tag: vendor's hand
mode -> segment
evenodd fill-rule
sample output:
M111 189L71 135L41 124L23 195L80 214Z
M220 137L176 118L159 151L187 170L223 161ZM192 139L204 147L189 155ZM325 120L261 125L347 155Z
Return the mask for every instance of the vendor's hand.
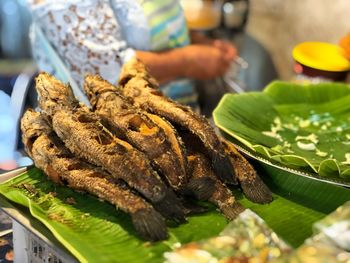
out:
M225 59L229 60L231 61L235 59L237 55L237 50L233 44L227 41L223 40L222 40L216 39L218 40L213 40L212 44L213 46L218 48L224 53Z
M225 40L217 39L213 39L208 37L201 33L195 31L191 31L191 40L193 44L200 44L212 46L216 47L220 49L224 52L225 52L225 56L229 59L233 60L237 55L237 50L234 45L230 42Z
M183 61L185 62L184 67L185 77L201 80L205 80L210 79L224 75L227 71L231 63L234 58L236 53L234 48L232 49L227 45L223 42L219 41L214 45L190 45L185 47L181 50Z

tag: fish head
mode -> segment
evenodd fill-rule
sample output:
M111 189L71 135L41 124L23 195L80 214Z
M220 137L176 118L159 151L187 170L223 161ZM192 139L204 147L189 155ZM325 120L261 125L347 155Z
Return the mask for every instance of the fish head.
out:
M32 109L28 109L24 114L21 120L21 122L22 140L26 148L27 153L31 156L31 147L36 139L41 135L44 134L49 134L52 130L52 129L49 124L48 120L48 116L47 116L43 113L37 112Z
M52 76L46 73L41 73L35 78L36 84L36 89L38 93L39 104L42 110L46 112L51 115L52 114L59 109L66 108L71 108L77 106L78 102L74 96L73 92L70 86L63 83Z
M86 75L85 77L84 86L84 90L89 100L93 107L97 107L96 106L100 97L108 96L108 94L112 93L114 94L116 98L121 97L123 97L120 92L120 88L117 87L105 80L100 76L98 75ZM125 100L125 98L121 98L119 99Z

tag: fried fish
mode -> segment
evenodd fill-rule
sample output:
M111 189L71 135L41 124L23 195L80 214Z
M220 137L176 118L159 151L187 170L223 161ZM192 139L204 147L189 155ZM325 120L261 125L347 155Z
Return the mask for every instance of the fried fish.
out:
M236 184L237 182L232 166L217 135L215 133L213 129L205 118L195 113L188 107L179 104L163 96L158 90L158 85L154 79L150 77L144 65L140 62L136 60L132 60L123 66L119 83L122 87L123 95L129 98L135 106L139 107L145 110L165 118L174 124L188 130L198 137L205 147L213 165L214 169L221 180L227 183L232 183Z
M71 88L64 85L60 82L47 74L40 74L36 79L36 88L40 97L39 104L42 109L51 115L53 128L56 133L65 144L68 149L77 156L86 160L91 163L101 167L110 173L114 178L124 180L130 187L135 189L154 205L154 207L164 216L179 222L185 221L184 214L181 203L172 190L167 187L156 172L152 168L148 159L143 153L137 150L128 143L120 139L113 134L102 124L103 120L90 111L85 107L81 106L71 97L73 93L66 90Z
M271 202L273 200L271 191L269 189L261 179L253 167L235 148L232 144L224 140L222 140L225 150L231 161L235 169L235 172L244 194L247 198L253 202L258 203L262 203L262 204Z
M78 191L83 191L93 195L114 205L126 213L130 214L134 226L139 235L144 239L152 241L163 240L167 238L167 232L164 220L160 214L149 204L139 196L133 193L130 188L118 181L111 182L110 177L106 172L96 167L77 158L67 149L54 132L43 115L32 110L27 110L23 117L21 122L22 136L26 151L33 160L36 166L44 171L53 181L66 185L71 188Z
M232 220L236 218L243 210L244 212L244 207L237 202L235 198L230 189L227 188L216 176L210 164L210 162L203 154L197 153L188 156L188 160L190 167L191 174L194 179L206 177L212 179L214 183L212 186L214 190L208 201L216 205L225 216L227 219Z
M106 118L110 126L117 127L121 135L125 137L125 140L141 151L145 153L160 173L165 176L169 185L174 189L179 191L187 181L187 161L185 152L182 143L176 135L175 129L168 123L157 116L145 113L128 102L128 99L121 94L121 90L104 80L99 76L93 76L89 75L85 77L84 88L94 110L94 112Z

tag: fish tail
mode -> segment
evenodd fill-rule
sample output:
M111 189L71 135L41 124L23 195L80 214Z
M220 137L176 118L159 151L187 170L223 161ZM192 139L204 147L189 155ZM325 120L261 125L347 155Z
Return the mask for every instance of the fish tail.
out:
M143 239L153 241L158 241L167 239L168 235L166 226L164 218L156 211L152 208L150 209L142 209L137 211L131 215L133 224L137 232Z
M229 184L237 185L238 183L236 176L235 171L229 159L226 155L216 154L215 154L213 158L213 167L217 175L220 179L223 182Z
M184 208L184 211L186 215L192 215L204 213L208 211L208 207L203 206L196 204L196 203L186 199L182 199L182 204Z
M220 206L220 209L221 211L227 219L232 220L236 218L239 214L245 210L245 209L240 203L236 202L234 204L230 205L224 205Z
M184 188L181 192L185 195L193 196L198 200L203 200L201 201L207 200L211 197L215 189L213 186L215 184L215 180L209 177L202 177L200 178L191 178L189 182Z
M240 182L243 192L246 197L253 202L262 204L269 203L273 200L272 193L259 176L256 174L255 178L250 178L250 180L244 180Z
M169 189L167 189L165 194L163 198L157 202L154 202L153 205L157 211L158 211L167 219L173 220L177 223L185 223L186 221L184 210L182 205L179 199L175 194L174 192Z

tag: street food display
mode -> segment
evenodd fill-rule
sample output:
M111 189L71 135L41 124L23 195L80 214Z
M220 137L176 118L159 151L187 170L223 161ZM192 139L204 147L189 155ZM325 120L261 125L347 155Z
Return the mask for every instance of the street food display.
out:
M65 85L50 75L42 73L35 79L41 111L27 110L22 119L21 125L26 152L33 159L36 166L44 171L53 181L67 186L75 190L89 193L116 206L131 216L132 222L140 237L153 241L167 239L166 219L181 223L186 222L186 214L203 210L197 205L188 205L190 199L207 200L216 205L225 216L231 220L244 210L226 185L240 183L243 191L251 201L261 203L267 203L272 201L271 193L250 164L228 143L219 138L205 118L195 113L190 109L166 98L157 91L158 84L147 72L143 64L136 60L125 64L118 87L114 86L98 76L86 76L84 88L92 105L92 111L77 101L69 85Z
M78 261L121 262L190 262L194 260L229 262L236 261L281 262L286 261L304 262L316 256L309 251L320 251L330 260L334 258L347 259L347 236L340 232L348 230L348 221L342 219L348 215L348 203L327 219L320 220L350 199L348 173L348 134L347 117L349 87L344 84L299 85L281 82L272 83L264 92L226 95L213 113L214 121L224 134L222 138L204 117L162 95L158 89L158 84L140 61L132 60L123 67L117 86L109 83L100 76L86 75L83 88L90 103L90 108L76 99L70 86L46 73L40 73L35 80L39 108L26 110L21 121L22 139L26 152L33 160L36 167L0 185L0 194L15 203L29 209L31 215L44 224ZM236 148L260 162L255 168Z

